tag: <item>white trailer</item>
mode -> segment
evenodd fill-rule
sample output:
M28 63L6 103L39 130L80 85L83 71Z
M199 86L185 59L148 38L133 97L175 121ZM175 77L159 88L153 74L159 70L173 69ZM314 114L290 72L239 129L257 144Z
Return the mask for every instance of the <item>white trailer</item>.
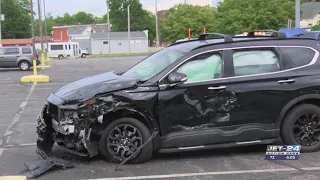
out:
M82 55L78 53L81 52L80 49L79 43L75 42L51 42L53 43L49 43L48 54L50 58L57 58L62 59L68 57L78 57Z

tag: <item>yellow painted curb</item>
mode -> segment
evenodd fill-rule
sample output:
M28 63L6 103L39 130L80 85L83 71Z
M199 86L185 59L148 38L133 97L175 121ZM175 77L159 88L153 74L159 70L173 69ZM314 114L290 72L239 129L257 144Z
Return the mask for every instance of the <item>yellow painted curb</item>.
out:
M0 176L0 180L27 180L27 177L25 176Z
M23 83L38 82L50 82L50 77L46 75L30 75L28 76L24 76L21 78L21 82Z

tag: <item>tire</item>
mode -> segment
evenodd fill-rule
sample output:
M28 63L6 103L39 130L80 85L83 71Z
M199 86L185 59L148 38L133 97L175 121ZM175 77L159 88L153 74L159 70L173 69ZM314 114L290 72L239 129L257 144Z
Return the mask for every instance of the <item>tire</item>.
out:
M111 139L109 139L109 135L113 135L114 132L120 132L114 129L118 126L122 131L122 129L126 124L127 126L127 132L133 132L131 126L135 128L137 130L135 134L139 133L142 138L142 139L139 144L139 147L144 143L150 138L151 134L148 128L141 122L135 119L131 118L122 118L117 120L116 120L109 124L102 134L99 143L99 148L100 154L104 156L108 161L116 163L122 162L125 158L129 157L131 155L127 155L127 157L120 157L120 158L116 156L114 151L116 151L117 150L112 151L108 146ZM129 159L128 163L136 164L141 163L148 161L151 158L153 150L153 144L151 140L136 156L134 156L130 161ZM127 142L128 147L133 148L132 144L133 144L140 141L137 139L132 142L128 144ZM120 139L117 144L116 142L115 144L120 145ZM121 148L119 148L119 149L124 150ZM114 148L118 149L118 148L114 147ZM132 136L131 139L133 138ZM121 144L124 145L126 144Z
M86 54L82 54L81 56L82 58L86 58L87 55Z
M20 70L24 71L28 71L29 70L31 66L29 62L27 61L21 61L20 63L19 61L19 66Z
M63 55L59 55L58 58L59 59L63 59L65 57Z
M308 133L312 133L312 128L311 126L315 127L315 129L319 128L320 130L320 108L317 106L310 104L303 104L293 108L287 115L284 120L281 126L281 137L283 141L286 145L301 145L301 152L314 152L320 150L320 141L316 142L315 144L307 145L307 144L300 141L298 140ZM313 132L315 137L319 137L320 136L320 132ZM309 117L315 117L313 118L309 118L310 121L306 121L306 116L309 112ZM297 141L294 136L296 135L300 135ZM308 137L303 138L311 138L313 134L309 134ZM308 122L311 122L311 125L309 126ZM298 127L300 127L304 128L303 130ZM313 122L317 122L314 125ZM301 117L305 117L301 119L300 120ZM310 132L307 131L309 130Z

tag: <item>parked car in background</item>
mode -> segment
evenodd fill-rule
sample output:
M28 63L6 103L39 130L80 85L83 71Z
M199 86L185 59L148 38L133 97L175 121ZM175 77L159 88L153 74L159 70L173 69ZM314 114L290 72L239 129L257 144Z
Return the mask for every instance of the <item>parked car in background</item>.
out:
M40 63L38 56L39 57L36 51L34 55L32 46L14 46L10 47L1 47L0 50L0 68L12 68L19 67L21 70L26 71L30 69L33 65L33 60L36 60L38 66Z

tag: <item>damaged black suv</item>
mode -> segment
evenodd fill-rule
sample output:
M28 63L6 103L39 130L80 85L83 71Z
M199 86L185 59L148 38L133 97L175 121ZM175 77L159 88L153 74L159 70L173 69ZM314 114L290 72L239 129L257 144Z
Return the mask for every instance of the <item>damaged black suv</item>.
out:
M281 33L275 32L272 36L264 37L235 37L224 35L220 37L209 38L210 33L199 36L199 39L176 43L148 57L123 73L117 74L110 72L83 79L67 85L50 95L39 116L37 129L38 137L37 143L38 149L50 156L55 142L68 151L79 155L92 157L101 154L108 160L114 162L128 161L132 163L141 163L149 160L154 152L168 153L172 152L260 144L271 144L280 139L287 145L301 145L302 152L312 152L320 149L320 69L319 53L320 45L319 40L303 38L287 38Z

